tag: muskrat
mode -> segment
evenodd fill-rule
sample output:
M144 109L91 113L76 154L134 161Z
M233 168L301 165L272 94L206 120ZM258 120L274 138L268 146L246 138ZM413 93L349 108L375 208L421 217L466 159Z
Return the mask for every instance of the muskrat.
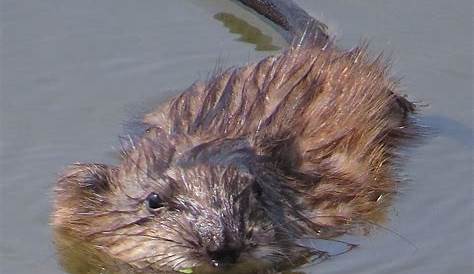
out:
M242 263L253 262L270 265L293 260L306 249L298 241L306 237L329 238L349 231L356 225L373 219L382 212L398 188L394 166L397 149L414 135L411 116L415 109L413 104L397 93L397 82L391 78L387 63L383 58L369 58L364 44L347 52L335 46L324 24L314 19L291 1L259 0L239 0L271 20L284 29L291 46L280 55L267 57L259 62L221 72L205 82L197 82L183 92L144 116L143 122L147 129L124 153L120 164L116 166L77 163L67 168L58 180L52 222L55 228L66 230L91 243L110 256L135 268L160 271L177 271L206 265L217 270L229 269Z

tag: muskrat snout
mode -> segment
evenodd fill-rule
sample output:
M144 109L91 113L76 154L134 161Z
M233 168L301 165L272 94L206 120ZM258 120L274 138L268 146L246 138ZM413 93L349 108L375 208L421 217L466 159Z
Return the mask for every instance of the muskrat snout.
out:
M242 223L243 218L242 214L245 214L247 210L243 209L245 204L244 199L239 199L243 210L232 210L232 201L227 198L217 196L213 198L219 200L220 210L214 210L214 215L209 211L203 210L197 217L195 221L192 225L196 237L203 250L203 257L209 259L211 266L216 267L224 267L236 263L245 246L245 242L243 230L245 230L245 223Z
M221 241L217 239L221 237L213 236L211 242L208 241L208 243L205 247L205 250L210 259L211 265L215 267L223 267L232 264L236 263L243 249L243 244L240 240L229 238L231 237L226 237Z

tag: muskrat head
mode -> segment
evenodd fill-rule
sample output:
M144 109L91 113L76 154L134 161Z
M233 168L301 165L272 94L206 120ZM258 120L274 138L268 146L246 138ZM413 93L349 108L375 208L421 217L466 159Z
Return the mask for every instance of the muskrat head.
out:
M72 231L98 247L114 258L140 269L177 270L196 267L211 271L242 266L274 264L288 258L288 252L298 228L288 220L291 210L283 196L288 196L284 189L266 184L264 179L255 178L249 171L232 165L218 166L203 164L183 167L166 164L163 144L145 139L126 155L121 165L116 168L95 164L76 164L70 167L59 180L53 221L56 226Z

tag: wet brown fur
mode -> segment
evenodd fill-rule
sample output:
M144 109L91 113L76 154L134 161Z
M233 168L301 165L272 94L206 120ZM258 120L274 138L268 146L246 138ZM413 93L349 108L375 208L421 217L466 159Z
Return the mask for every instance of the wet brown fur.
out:
M344 53L335 48L300 48L296 46L280 56L266 58L258 63L227 71L216 76L207 83L196 83L182 94L160 108L145 116L145 124L161 128L171 135L176 136L174 143L178 154L196 145L222 138L247 138L259 155L267 155L273 159L278 168L287 174L301 173L310 176L316 174L318 183L304 182L303 187L307 198L313 205L317 216L339 216L346 220L355 217L367 217L379 208L380 199L395 192L396 187L391 168L394 150L405 138L413 135L412 128L408 123L407 116L414 108L412 104L392 91L397 91L396 82L390 78L386 61L381 57L372 60L367 56L365 46ZM314 221L324 223L332 218L317 217Z
M388 202L397 189L397 181L393 166L396 159L396 150L414 134L410 116L414 109L412 104L397 94L397 84L391 77L388 63L381 57L373 59L367 56L365 45L350 51L342 51L329 43L322 49L316 46L295 44L281 55L268 57L259 62L219 73L207 82L199 82L145 116L143 121L149 129L125 154L121 164L117 168L96 164L77 164L67 169L58 182L53 223L56 227L69 229L90 240L109 254L139 268L154 267L177 269L197 265L199 260L162 259L168 254L183 254L184 241L195 241L190 223L177 219L173 226L159 229L140 225L154 216L135 201L142 201L151 189L162 188L168 196L183 195L188 199L195 200L213 217L214 197L226 197L226 189L230 193L241 193L251 180L261 180L260 191L272 192L268 199L289 216L280 226L288 225L287 231L289 236L336 234L346 231L359 223L372 220L385 209ZM242 157L220 165L213 161L227 161L225 142L230 142L232 148L228 155ZM185 186L197 188L190 191L168 182L178 178L186 182ZM206 193L209 182L216 182L217 194ZM157 251L156 239L171 234L175 235L158 243L164 246ZM245 206L243 202L238 205L228 205L233 211ZM193 197L204 189L204 197ZM150 260L137 248L148 252ZM259 221L247 216L249 223ZM290 227L294 223L301 223L300 227ZM207 152L198 152L202 145ZM232 231L236 226L225 224ZM241 161L245 168L237 167ZM237 229L233 235L243 233Z
M305 236L323 237L341 234L362 222L369 222L382 213L398 186L394 168L396 150L415 134L410 116L415 106L397 93L397 84L390 74L388 62L381 56L374 59L368 57L365 45L345 52L328 42L324 47L309 43L295 43L281 55L268 57L259 62L219 73L206 82L197 82L181 94L145 116L143 121L148 129L124 154L122 161L117 167L94 164L76 164L68 168L58 180L55 204L52 220L55 227L68 230L89 241L113 257L141 269L177 269L199 265L205 260L202 249L211 249L215 246L242 250L243 259L262 258L272 263L299 249L290 242ZM150 212L144 204L147 194L158 189L167 209L158 213ZM195 232L197 226L220 228L217 234L211 229Z

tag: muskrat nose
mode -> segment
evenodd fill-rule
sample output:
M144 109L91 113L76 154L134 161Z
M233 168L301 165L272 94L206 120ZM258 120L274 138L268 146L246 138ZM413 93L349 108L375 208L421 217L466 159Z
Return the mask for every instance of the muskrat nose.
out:
M224 247L213 251L208 249L207 252L210 258L211 258L211 262L214 267L220 267L231 264L236 263L236 262L240 255L241 251L241 250L237 248L228 247Z

